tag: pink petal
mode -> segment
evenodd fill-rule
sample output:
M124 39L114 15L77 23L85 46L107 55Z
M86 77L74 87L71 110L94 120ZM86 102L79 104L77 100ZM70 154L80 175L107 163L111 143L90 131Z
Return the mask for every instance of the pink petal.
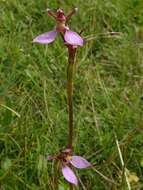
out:
M33 41L34 42L44 44L48 44L54 41L57 35L57 31L49 31L51 32L47 32L40 35L36 37Z
M83 40L80 35L75 32L68 30L66 30L64 37L65 41L69 44L71 45L75 45L76 47L76 45L83 46Z
M91 166L91 165L87 160L80 156L72 156L72 158L70 162L74 167L81 169L86 168Z
M72 170L67 166L63 166L62 168L62 172L64 177L68 182L73 184L77 186L78 185L78 181L77 178Z

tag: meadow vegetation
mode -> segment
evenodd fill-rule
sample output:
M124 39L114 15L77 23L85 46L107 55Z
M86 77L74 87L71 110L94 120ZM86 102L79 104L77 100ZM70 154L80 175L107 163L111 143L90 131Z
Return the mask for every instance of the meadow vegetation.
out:
M95 169L80 170L76 171L80 181L79 190L131 190L143 190L143 184L143 75L143 2L140 0L74 0L76 1L67 0L61 2L61 8L68 13L74 5L79 9L77 15L72 17L70 22L70 26L74 31L78 32L83 29L82 35L86 41L84 47L78 49L74 78L74 152L78 155L82 155L95 165ZM55 173L53 167L53 163L47 161L47 155L56 154L60 149L64 148L67 141L67 114L66 81L67 51L59 37L53 44L47 45L33 44L32 40L37 35L50 30L54 27L54 20L50 19L45 11L47 7L56 10L57 6L56 0L49 1L45 0L33 1L35 0L0 0L0 190L53 190L52 180ZM64 190L68 189L68 184L60 174L58 178L59 186L59 190Z

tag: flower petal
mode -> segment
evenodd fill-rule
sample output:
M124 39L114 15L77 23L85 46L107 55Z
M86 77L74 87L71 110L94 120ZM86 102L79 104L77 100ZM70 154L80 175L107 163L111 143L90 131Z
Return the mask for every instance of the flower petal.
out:
M64 177L68 182L73 184L77 186L78 185L78 181L77 178L72 170L67 166L63 166L62 168L62 172Z
M36 37L33 41L34 42L44 44L48 44L54 41L57 35L57 31L54 30L54 31L47 32L40 35Z
M83 40L80 35L75 32L68 30L66 30L64 37L65 41L69 44L71 45L75 45L76 47L76 45L83 46Z
M70 162L74 167L81 169L86 168L91 166L91 165L87 160L80 156L72 156L72 158Z

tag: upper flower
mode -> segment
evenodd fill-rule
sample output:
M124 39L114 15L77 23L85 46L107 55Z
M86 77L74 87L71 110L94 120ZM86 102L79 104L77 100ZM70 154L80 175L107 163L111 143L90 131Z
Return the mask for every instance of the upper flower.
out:
M74 155L72 157L71 151L70 149L66 149L62 151L59 155L55 156L50 156L49 155L48 160L59 160L61 164L62 173L65 179L70 183L75 184L73 185L78 185L78 181L76 176L73 171L70 167L70 165L71 165L79 169L82 169L87 168L92 166L87 160L80 156Z
M58 33L62 33L61 34L63 37L65 43L74 46L83 46L83 40L79 34L73 31L71 31L67 25L68 20L70 19L72 15L76 12L77 9L75 9L68 15L66 17L63 11L64 10L58 9L56 13L54 13L49 9L47 9L48 13L48 15L53 17L56 21L56 26L54 30L44 33L40 35L35 38L34 38L33 42L35 42L43 44L48 44L54 41Z

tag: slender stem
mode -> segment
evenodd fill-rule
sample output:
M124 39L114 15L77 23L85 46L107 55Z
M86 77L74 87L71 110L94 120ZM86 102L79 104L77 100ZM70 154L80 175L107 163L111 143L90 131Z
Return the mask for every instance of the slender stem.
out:
M68 109L68 128L69 132L68 137L68 148L72 150L73 146L72 148L73 138L73 97L72 99L73 91L73 69L75 58L76 48L74 48L70 46L68 47L69 55L68 63L67 72L67 93Z
M73 190L73 185L71 183L69 186L69 190Z
M68 148L72 150L70 151L73 151L73 96L72 98L73 94L73 68L75 60L76 48L73 48L75 47L69 45L68 48L69 55L68 59L67 76L67 94L68 110ZM71 184L69 184L69 190L73 190L73 185Z

